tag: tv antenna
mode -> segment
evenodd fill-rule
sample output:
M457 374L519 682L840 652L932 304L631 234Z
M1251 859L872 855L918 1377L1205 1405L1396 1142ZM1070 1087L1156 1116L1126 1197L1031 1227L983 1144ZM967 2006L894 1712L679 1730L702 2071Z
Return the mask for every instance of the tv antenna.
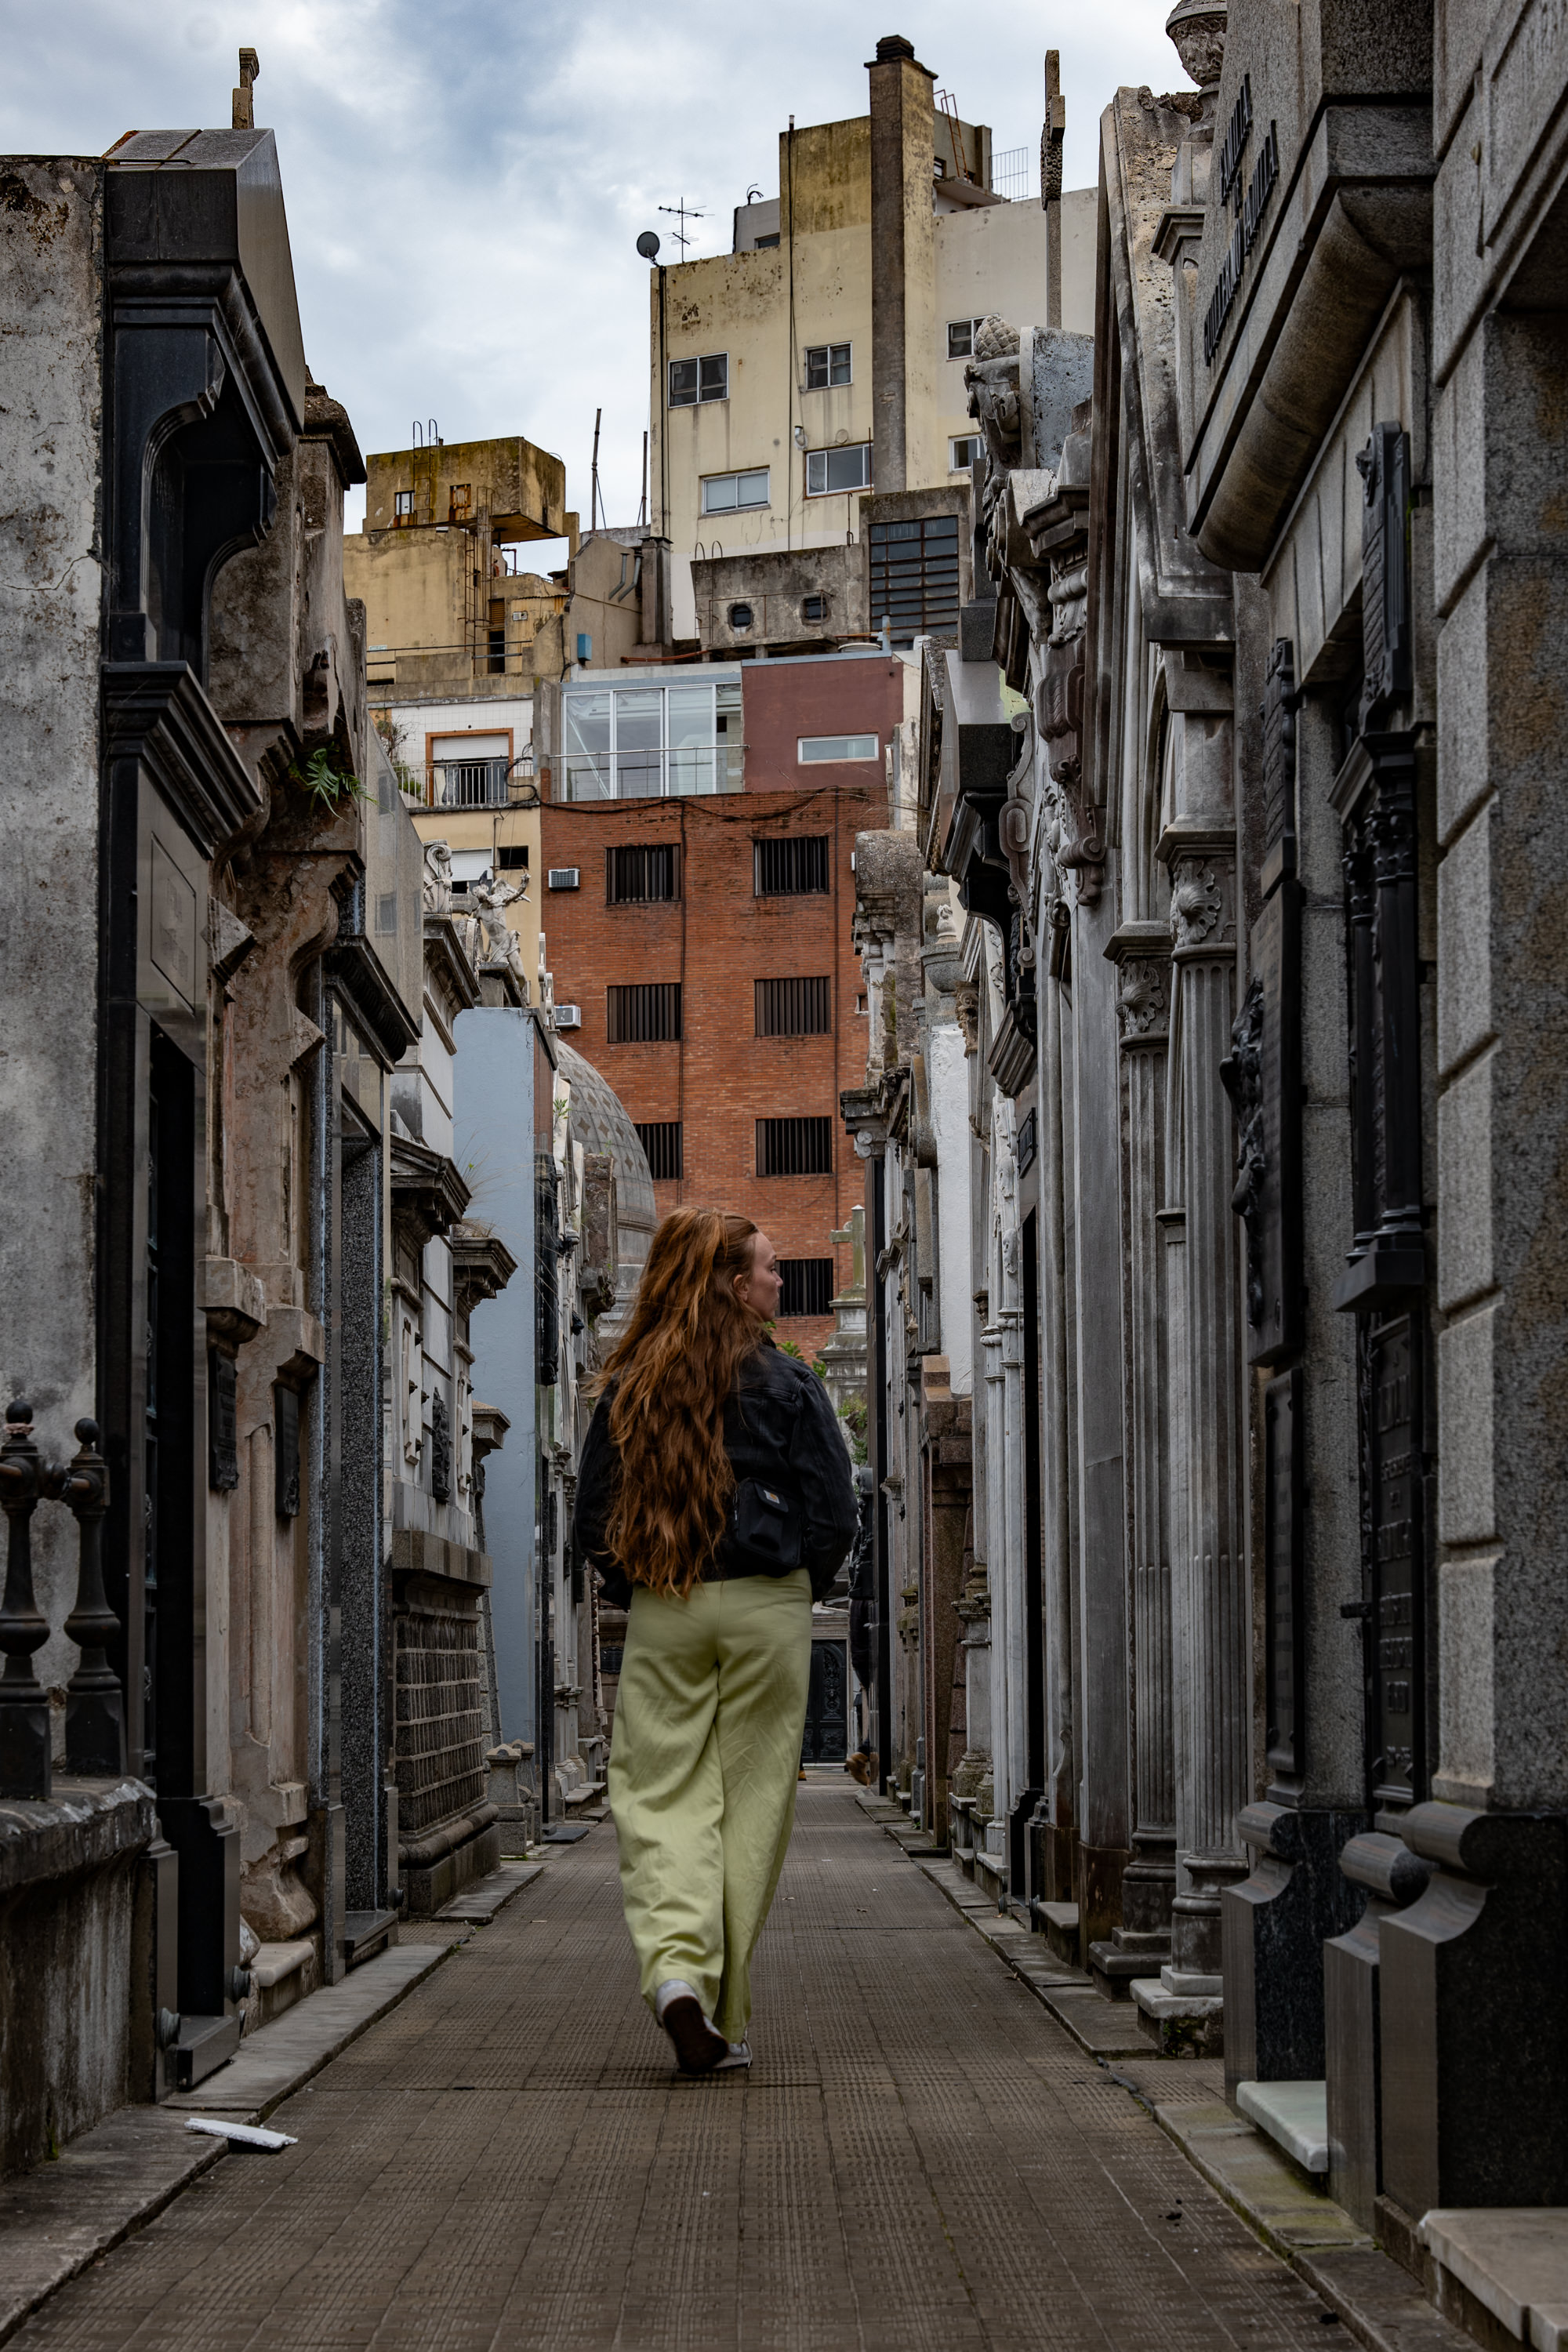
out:
M596 528L602 512L598 458L602 410L601 406L595 411L591 470L591 507L590 528L591 534ZM607 516L605 523L607 529Z
M682 199L674 205L658 205L659 212L678 216L679 226L674 235L675 240L681 248L683 259L685 248L690 240L685 231L685 223L688 218L698 220L707 216L705 213L696 208L687 206Z

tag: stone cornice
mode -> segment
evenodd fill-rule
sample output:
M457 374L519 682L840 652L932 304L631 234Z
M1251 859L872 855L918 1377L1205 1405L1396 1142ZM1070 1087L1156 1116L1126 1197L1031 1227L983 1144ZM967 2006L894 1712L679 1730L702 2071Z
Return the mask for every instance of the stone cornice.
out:
M149 771L162 795L204 857L210 859L262 813L262 798L194 671L184 663L109 662L101 666L106 747L110 759L135 758Z

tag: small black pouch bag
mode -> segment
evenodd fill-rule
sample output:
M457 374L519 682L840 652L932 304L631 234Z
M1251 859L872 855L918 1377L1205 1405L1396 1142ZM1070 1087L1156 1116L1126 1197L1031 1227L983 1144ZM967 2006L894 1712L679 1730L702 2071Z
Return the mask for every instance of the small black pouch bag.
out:
M802 1516L798 1503L779 1489L752 1477L741 1481L735 1494L731 1528L731 1545L742 1566L751 1572L778 1577L800 1568L802 1549Z

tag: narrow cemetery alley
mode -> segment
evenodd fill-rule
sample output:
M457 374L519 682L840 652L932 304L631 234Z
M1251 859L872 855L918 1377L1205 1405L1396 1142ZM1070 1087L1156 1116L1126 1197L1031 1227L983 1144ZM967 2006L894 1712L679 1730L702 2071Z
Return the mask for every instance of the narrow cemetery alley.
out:
M545 1869L338 2058L267 2117L296 2143L280 2153L223 2156L138 2233L94 2262L10 2339L18 2351L297 2352L692 2347L1116 2347L1121 2352L1321 2347L1331 2313L1204 2180L1149 2110L1163 2102L1210 2106L1221 2097L1216 2062L1090 2057L847 1788L814 1774L758 1966L752 2074L681 2080L639 1999L620 1917L612 1825L552 1853Z

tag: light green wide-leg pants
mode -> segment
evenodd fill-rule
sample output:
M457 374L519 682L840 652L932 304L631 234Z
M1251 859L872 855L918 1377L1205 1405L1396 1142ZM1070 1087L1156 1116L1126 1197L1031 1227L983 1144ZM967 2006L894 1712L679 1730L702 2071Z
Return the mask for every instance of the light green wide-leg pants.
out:
M668 1979L685 1979L727 2041L742 2039L751 2013L749 1963L777 1886L793 1825L810 1669L811 1598L808 1575L801 1570L780 1579L759 1577L700 1583L685 1600L634 1591L613 1725L607 1790L617 1834L624 1906L647 2001Z

